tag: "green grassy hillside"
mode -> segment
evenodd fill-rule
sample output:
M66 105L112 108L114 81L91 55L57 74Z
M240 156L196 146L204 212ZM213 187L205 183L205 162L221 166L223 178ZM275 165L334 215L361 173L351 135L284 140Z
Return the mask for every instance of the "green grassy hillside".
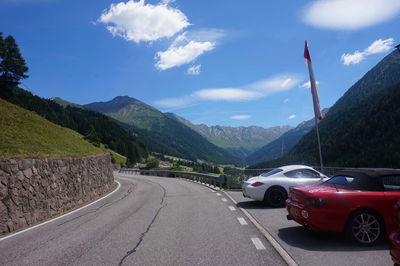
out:
M102 150L94 146L82 138L83 137L74 131L54 124L34 113L0 99L0 158L39 158L62 157L72 157L102 154Z
M108 117L102 114L81 108L68 107L63 107L52 100L44 99L34 95L27 91L16 87L11 89L9 94L5 96L0 93L0 97L29 111L33 111L53 123L73 130L84 136L89 140L95 143L103 143L107 148L127 157L128 163L130 165L147 157L147 152L144 146L137 141L136 137L125 130L114 121Z

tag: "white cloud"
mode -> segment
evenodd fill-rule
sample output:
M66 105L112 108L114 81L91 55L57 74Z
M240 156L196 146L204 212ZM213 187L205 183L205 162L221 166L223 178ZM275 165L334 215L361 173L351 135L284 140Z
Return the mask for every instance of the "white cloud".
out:
M185 96L176 98L168 98L159 100L154 103L162 107L175 108L181 108L189 106L195 101L194 97L190 95L187 95L189 96Z
M187 69L187 74L192 75L199 75L201 72L201 64L193 66L192 66Z
M384 40L380 39L379 39L373 42L365 51L366 54L373 54L382 53L390 50L392 47L394 43L394 38L389 38Z
M314 2L305 10L304 21L318 28L323 28L345 30L355 30L365 28L391 19L400 13L400 0L319 0Z
M164 38L170 38L176 35L184 29L191 25L186 16L181 10L168 6L176 0L161 0L159 4L146 4L144 0L135 1L130 0L128 1L110 5L109 9L103 11L98 21L104 23L109 32L114 36L118 36L123 38L128 41L132 41L137 43L144 42L152 42ZM166 51L158 51L155 56L156 62L155 67L160 70L165 70L170 68L180 66L192 62L205 52L215 49L217 40L225 36L225 31L216 29L199 29L186 32L177 36ZM200 73L200 68L194 72L187 72L196 74Z
M308 81L298 86L300 88L311 88L311 84L310 81ZM319 83L319 81L316 81L317 86Z
M201 42L191 41L183 46L177 46L171 45L166 51L162 52L157 52L156 57L158 60L155 66L161 70L165 70L174 67L180 66L184 64L189 63L196 59L200 55L207 51L213 50L215 47L215 43L209 42Z
M342 54L341 59L342 60L344 65L357 64L364 60L365 58L365 54L362 52L356 51L352 54Z
M288 119L292 119L296 118L296 115L294 113L292 116L291 114L288 118Z
M239 88L212 88L199 90L189 95L175 98L171 98L159 100L154 104L164 107L171 107L176 108L181 107L185 107L199 101L222 101L239 102L255 100L266 97L272 94L289 90L297 86L299 82L299 79L295 74L290 77L286 76L278 76L252 83Z
M222 38L226 36L226 32L220 29L208 28L209 29L205 29L191 30L185 33L185 37L191 40L193 40L201 42L205 41L216 42Z
M174 67L180 66L194 61L194 60L205 52L213 50L216 46L217 40L224 36L224 32L219 30L213 29L206 30L201 30L185 32L177 37L166 51L158 51L155 58L157 61L155 65L159 70L165 70Z
M230 118L236 120L246 120L251 118L251 116L249 115L233 115L235 116L231 116Z
M145 4L144 0L141 0L137 2L131 0L127 2L121 2L117 4L111 4L110 8L102 13L99 21L107 25L107 29L111 32L113 36L119 36L129 41L133 41L137 43L142 41L146 42L153 41L166 37L171 37L190 25L186 16L178 9L168 6L169 1L164 1L158 5Z
M287 78L289 79L284 80L281 85L282 88L286 87L291 81L291 78Z
M357 64L364 60L367 56L374 54L381 53L389 51L392 47L394 43L394 39L392 38L388 38L390 39L384 39L386 40L379 39L375 41L367 48L363 51L362 52L356 51L354 53L350 54L346 53L341 55L341 59L344 65Z
M247 101L257 99L263 96L260 92L242 89L228 88L218 88L216 89L210 89L200 90L194 93L195 97L201 100L224 101Z

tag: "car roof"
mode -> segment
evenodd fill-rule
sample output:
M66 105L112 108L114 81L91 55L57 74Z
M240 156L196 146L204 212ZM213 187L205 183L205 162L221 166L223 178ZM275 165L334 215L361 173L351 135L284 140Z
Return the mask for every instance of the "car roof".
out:
M278 168L283 170L286 171L298 169L311 169L316 170L311 167L304 165L285 165L287 166L278 167Z
M386 176L400 175L400 170L396 169L379 168L373 169L362 168L358 169L350 169L339 171L335 174L333 178L336 176L349 176L355 178L346 188L358 190L365 190L380 191L384 190L383 180L382 178Z
M359 168L357 169L349 169L338 171L335 175L335 176L340 175L349 175L354 177L365 178L382 178L383 176L394 175L400 175L400 169L382 168Z

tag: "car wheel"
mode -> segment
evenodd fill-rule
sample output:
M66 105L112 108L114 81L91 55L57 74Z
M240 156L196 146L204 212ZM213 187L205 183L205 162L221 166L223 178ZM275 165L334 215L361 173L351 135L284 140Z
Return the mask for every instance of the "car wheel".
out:
M384 230L382 224L380 217L374 212L369 210L360 210L353 213L350 218L347 227L347 231L350 237L357 243L361 245L372 245L383 235L382 232Z
M268 189L265 195L264 201L268 204L273 207L283 207L287 198L287 194L286 190L280 187L272 187Z

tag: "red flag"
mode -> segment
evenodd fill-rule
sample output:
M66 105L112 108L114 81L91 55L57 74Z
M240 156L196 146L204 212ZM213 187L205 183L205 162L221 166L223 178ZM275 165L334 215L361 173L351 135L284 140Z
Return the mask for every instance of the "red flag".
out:
M312 96L315 116L318 120L322 120L322 115L320 111L319 97L314 74L312 66L310 54L308 48L308 41L305 41L304 58L306 59L306 63L309 71L311 90Z

